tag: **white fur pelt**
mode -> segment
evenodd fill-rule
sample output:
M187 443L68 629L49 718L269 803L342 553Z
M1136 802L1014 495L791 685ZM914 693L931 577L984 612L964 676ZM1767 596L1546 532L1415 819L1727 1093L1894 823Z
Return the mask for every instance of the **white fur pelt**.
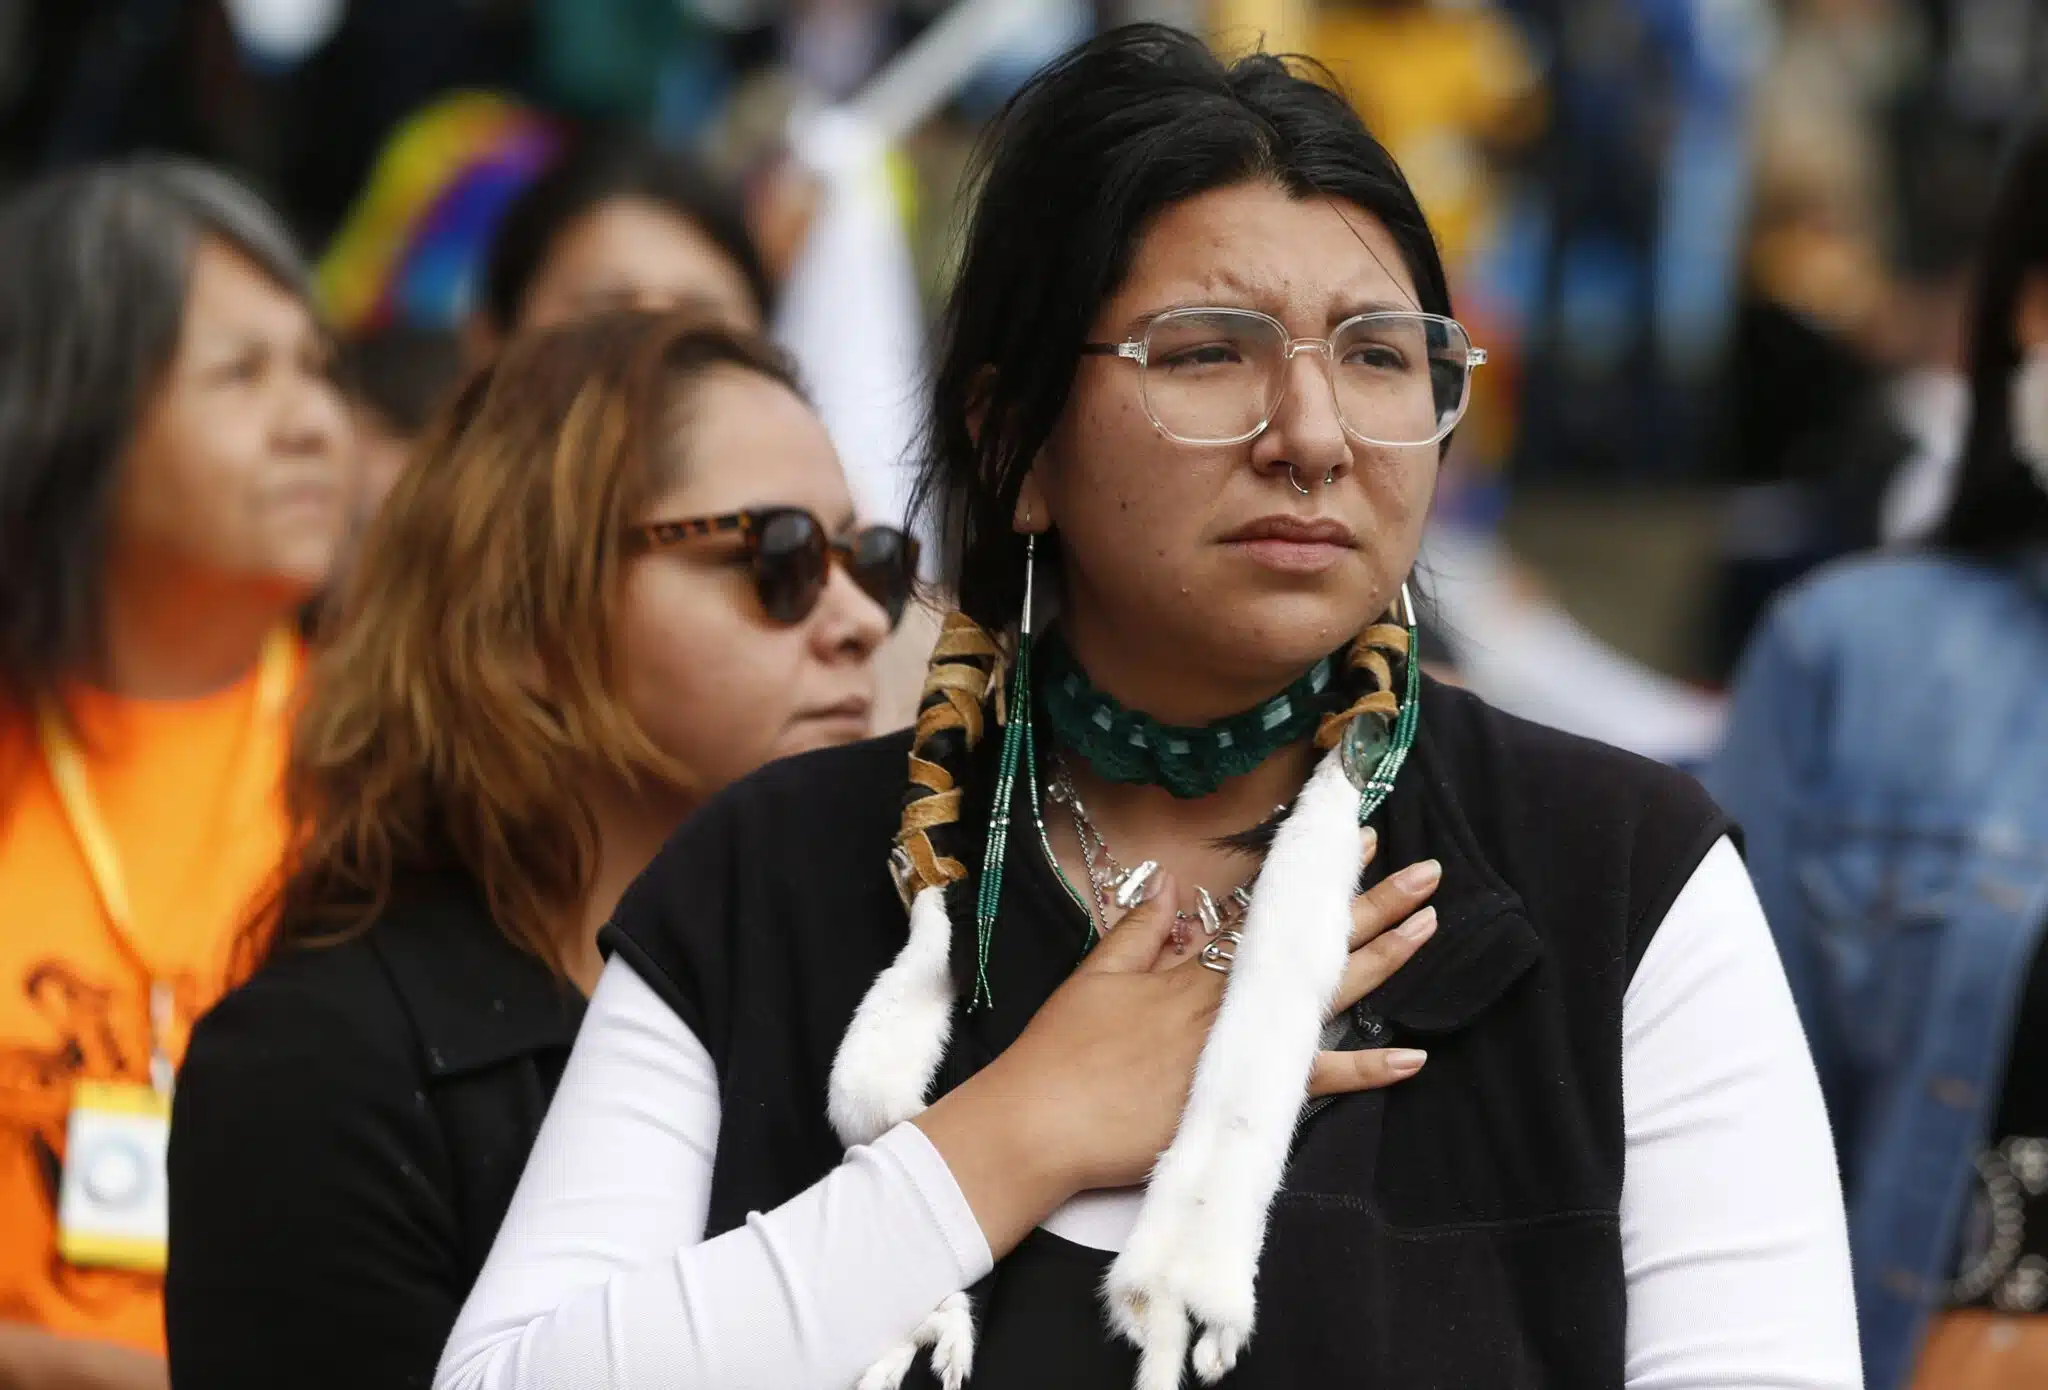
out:
M953 990L949 961L951 927L942 886L927 886L918 892L911 907L908 942L865 994L837 1050L829 1083L828 1117L841 1141L849 1147L871 1143L891 1128L921 1112L950 1038Z
M1276 837L1255 885L1221 1007L1203 1050L1177 1133L1152 1173L1131 1238L1109 1272L1103 1292L1110 1324L1141 1351L1136 1390L1176 1390L1192 1344L1196 1373L1211 1384L1231 1370L1254 1328L1254 1285L1269 1209L1278 1187L1326 1017L1348 957L1353 894L1364 848L1356 792L1333 751L1324 757ZM828 1114L843 1143L864 1144L921 1111L950 1036L953 995L948 956L952 931L941 888L926 887L913 900L908 943L866 994L834 1058ZM948 1390L965 1384L975 1348L972 1310L964 1293L950 1296L905 1340L889 1349L863 1376L856 1390L895 1390L923 1346L933 1346L933 1367Z
M871 1143L894 1126L921 1113L950 1038L953 995L949 958L952 929L942 886L926 886L912 900L908 941L863 997L836 1052L829 1084L828 1117L841 1141L849 1147ZM960 1390L970 1373L976 1334L968 1296L963 1292L948 1296L908 1337L890 1347L862 1376L855 1390L897 1390L922 1347L933 1347L933 1367L946 1390Z
M1192 1340L1195 1372L1211 1384L1233 1369L1256 1321L1254 1284L1271 1202L1277 1192L1328 1012L1348 958L1354 893L1363 853L1363 832L1357 821L1359 798L1334 752L1326 754L1281 828L1259 874L1219 1013L1206 1042L1176 1135L1150 1176L1135 1227L1104 1281L1110 1323L1141 1351L1137 1390L1176 1390Z

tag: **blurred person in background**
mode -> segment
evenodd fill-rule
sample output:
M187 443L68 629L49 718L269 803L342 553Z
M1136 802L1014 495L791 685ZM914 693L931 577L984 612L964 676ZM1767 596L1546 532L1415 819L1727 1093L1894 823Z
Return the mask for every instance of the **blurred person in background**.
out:
M436 410L457 385L463 372L461 346L455 334L437 330L392 326L372 330L342 342L339 353L339 378L347 394L359 460L355 507L355 524L366 526L405 469Z
M1878 397L1892 373L1926 337L1904 320L1909 298L1894 255L1902 230L1899 169L1889 155L1885 119L1907 87L1918 57L1907 0L1785 0L1779 14L1782 29L1757 84L1751 117L1751 183L1740 289L1725 366L1725 415L1702 422L1701 437L1720 451L1724 475L1739 485L1731 497L1707 640L1707 671L1717 678L1730 674L1771 595L1820 563L1876 542L1875 511L1882 484L1868 478L1892 431Z
M1871 1390L1974 1390L2048 1383L2048 874L2048 124L2035 124L2011 163L1987 233L1970 335L1970 422L1953 500L1925 550L1850 562L1803 583L1776 604L1747 653L1733 696L1729 734L1709 785L1747 828L1750 866L1794 987L1830 1106L1850 1208L1861 1330Z
M278 866L287 838L276 789L286 755L288 704L302 664L295 617L326 581L347 528L349 428L297 249L269 209L224 176L188 162L145 160L66 172L17 195L0 213L0 1229L0 1385L162 1386L163 1147L172 1072L192 1021L220 995L237 925Z
M1345 86L1365 122L1405 170L1437 233L1455 283L1465 281L1473 254L1489 246L1498 214L1496 203L1506 183L1498 162L1525 149L1540 132L1546 108L1539 63L1517 26L1490 0L1324 0L1316 6L1309 48Z
M1706 633L1707 671L1731 675L1771 600L1814 568L1872 547L1925 540L1947 512L1969 416L1966 329L1976 263L2010 133L1980 133L1937 94L1921 90L1894 103L1890 139L1880 143L1855 120L1807 120L1796 101L1777 107L1779 132L1765 138L1750 263L1752 275L1732 364L1729 436L1742 481L1728 497Z
M915 547L896 529L858 526L836 453L772 347L686 317L616 311L519 337L462 392L373 525L331 643L311 678L286 785L297 840L259 971L199 1024L180 1083L171 1161L170 1361L180 1386L425 1386L509 1201L600 967L594 938L626 884L699 801L772 759L865 736L874 692L873 654L904 605L915 575Z
M346 395L356 449L355 484L350 494L348 540L334 570L337 587L355 566L369 525L394 485L410 463L436 409L462 379L464 355L460 336L446 331L386 325L342 341L338 354L337 377Z
M1838 408L1868 372L1889 306L1889 250L1895 237L1896 173L1887 157L1885 116L1915 70L1915 35L1906 0L1785 0L1779 41L1756 89L1753 206L1748 248L1750 312L1762 320L1745 330L1738 423L1742 477L1782 477L1785 451L1827 421L1815 416Z
M511 203L496 227L480 275L470 338L477 356L487 355L518 330L543 327L598 310L623 307L679 309L750 331L760 331L771 313L773 294L739 198L691 157L623 135L593 135L572 148Z

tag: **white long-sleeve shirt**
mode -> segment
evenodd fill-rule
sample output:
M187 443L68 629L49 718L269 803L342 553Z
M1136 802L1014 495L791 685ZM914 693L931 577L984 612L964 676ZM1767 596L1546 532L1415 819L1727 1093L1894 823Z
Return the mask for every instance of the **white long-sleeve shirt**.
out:
M992 1254L943 1159L914 1125L900 1125L785 1204L711 1240L703 1239L720 1118L715 1066L701 1042L622 960L608 965L512 1206L445 1352L435 1390L846 1390L881 1351L906 1335L941 1299L987 1274ZM1862 1385L1842 1202L1824 1106L1800 1026L1756 897L1735 849L1724 839L1703 860L1657 930L1624 996L1623 1066L1626 1167L1619 1215L1627 1290L1626 1383L1629 1390L1854 1390ZM1061 1237L1102 1250L1118 1250L1137 1215L1138 1191L1082 1193L1044 1223Z

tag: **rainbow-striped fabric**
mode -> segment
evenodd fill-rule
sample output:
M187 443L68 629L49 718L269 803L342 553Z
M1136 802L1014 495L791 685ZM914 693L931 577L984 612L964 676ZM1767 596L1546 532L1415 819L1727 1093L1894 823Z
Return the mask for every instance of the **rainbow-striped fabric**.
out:
M545 116L506 97L486 92L458 92L438 99L410 117L385 145L365 188L315 271L316 289L336 331L348 336L395 324L453 329L469 311L473 283L493 227L506 206L552 159L562 143L562 131Z

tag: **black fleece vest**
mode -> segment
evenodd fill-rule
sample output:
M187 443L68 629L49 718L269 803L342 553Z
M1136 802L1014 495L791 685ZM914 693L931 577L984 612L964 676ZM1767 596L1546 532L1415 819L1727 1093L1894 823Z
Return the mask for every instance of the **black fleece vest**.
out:
M1348 1018L1348 1046L1426 1046L1431 1063L1410 1082L1306 1108L1260 1266L1257 1330L1228 1387L1364 1384L1379 1390L1622 1390L1626 1302L1617 1222L1624 1161L1621 1079L1623 991L1662 917L1727 822L1690 778L1630 755L1502 715L1461 691L1426 684L1419 742L1378 820L1382 844L1369 878L1433 855L1444 863L1437 936ZM707 1235L786 1201L837 1166L843 1151L825 1116L833 1053L863 993L904 943L908 923L886 868L906 771L907 734L780 762L728 790L692 819L623 901L606 937L706 1044L721 1077L722 1112ZM1096 1291L1113 1256L1037 1230L974 1291L980 1334L974 1390L1126 1390L1135 1355L1106 1331ZM939 1085L957 1085L1008 1044L1079 958L1086 924L1051 872L1020 801L990 965L994 1008L960 1017ZM972 885L955 885L953 965L963 983L973 955ZM967 780L969 816L985 825L993 738ZM910 1383L931 1384L921 1360Z

